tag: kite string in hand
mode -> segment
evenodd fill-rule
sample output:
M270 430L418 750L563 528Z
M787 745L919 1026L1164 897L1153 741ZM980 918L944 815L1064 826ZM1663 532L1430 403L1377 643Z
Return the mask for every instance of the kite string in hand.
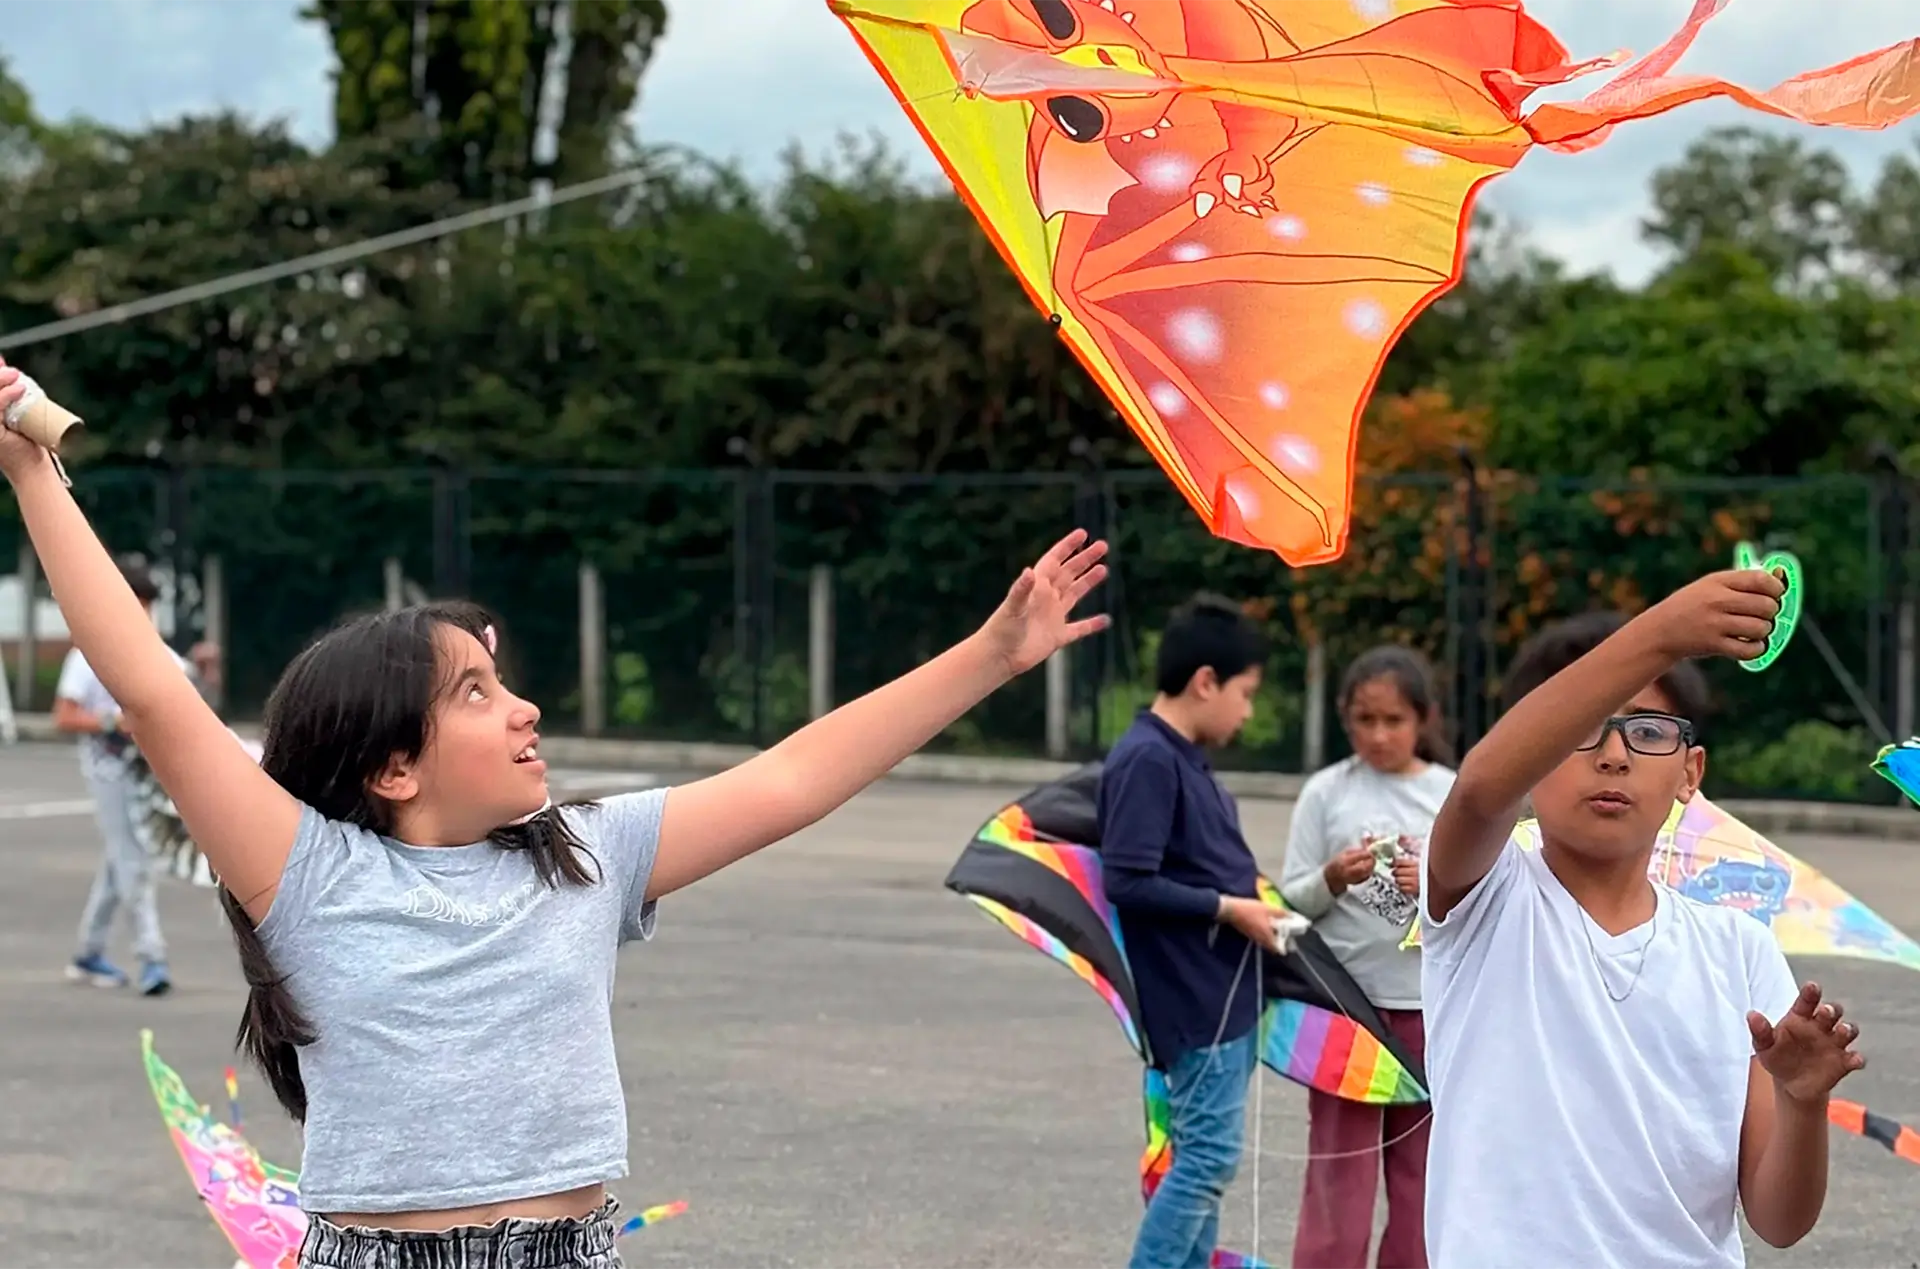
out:
M1342 1159L1376 1154L1413 1136L1432 1120L1431 1102L1427 1111L1410 1127L1379 1144L1347 1151L1294 1154L1264 1151L1261 1139L1265 1088L1260 1075L1265 1056L1257 1053L1254 1071L1254 1135L1251 1178L1252 1230L1251 1255L1258 1264L1261 1216L1260 1207L1261 1162L1265 1158L1294 1162L1311 1162L1318 1159ZM1208 1046L1208 1061L1201 1074L1209 1072L1217 1059L1219 1046L1230 1019L1233 1000L1250 958L1256 962L1256 977L1263 981L1263 950L1250 940L1235 970L1214 1035ZM1358 1025L1310 961L1302 960L1302 967L1348 1021ZM1198 1079L1175 1104L1170 1098L1167 1139L1155 1161L1172 1148L1172 1117L1189 1102Z

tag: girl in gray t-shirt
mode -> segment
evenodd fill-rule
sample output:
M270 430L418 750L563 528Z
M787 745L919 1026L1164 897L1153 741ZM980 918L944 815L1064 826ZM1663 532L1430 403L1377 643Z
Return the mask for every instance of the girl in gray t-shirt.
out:
M580 807L553 807L538 749L539 710L501 680L494 621L470 604L436 604L351 620L300 653L267 704L262 760L247 754L188 682L91 529L46 451L0 427L0 463L76 644L112 696L220 881L251 991L240 1035L284 1106L306 1127L301 1200L312 1216L299 1264L334 1269L384 1263L618 1265L609 1182L626 1174L626 1116L610 1027L614 955L622 942L651 936L657 900L823 818L1009 680L1107 623L1070 612L1105 577L1104 546L1072 533L1026 571L979 631L918 669L817 721L736 768L697 782ZM21 395L16 373L0 364L0 418Z

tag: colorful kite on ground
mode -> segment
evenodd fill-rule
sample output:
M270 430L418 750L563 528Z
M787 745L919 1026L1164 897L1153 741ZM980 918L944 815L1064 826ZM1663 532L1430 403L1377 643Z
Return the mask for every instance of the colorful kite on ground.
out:
M180 1076L155 1053L151 1031L141 1031L143 1059L150 1085L174 1145L208 1211L236 1251L239 1269L295 1269L309 1220L299 1205L298 1174L266 1162L240 1132L236 1076L231 1067L225 1072L230 1122L220 1122L207 1107L193 1099ZM624 1235L683 1213L688 1205L678 1202L651 1208L628 1220L619 1232Z
M308 1221L298 1202L297 1174L265 1162L234 1124L224 1123L191 1097L182 1079L154 1051L151 1031L141 1031L143 1059L151 1088L172 1140L207 1209L247 1269L295 1269ZM229 1073L229 1103L233 1105L235 1086Z
M1485 182L1512 169L1537 145L1570 152L1597 146L1616 124L1715 96L1807 124L1878 130L1920 113L1920 41L1909 41L1756 93L1721 80L1672 73L1700 30L1729 0L1698 0L1679 34L1587 97L1522 113L1533 91L1623 64L1624 53L1577 62L1548 30L1508 0L827 0L892 90L1021 281L1213 533L1305 566L1339 558L1347 541L1358 421L1389 350L1418 313L1460 280L1473 198Z
M1146 1144L1141 1163L1142 1198L1149 1200L1172 1163L1167 1085L1145 1040L1117 917L1105 896L1099 855L1095 800L1101 765L1096 762L1034 790L984 824L950 871L946 883L1031 946L1066 966L1101 995L1147 1068L1143 1093ZM1260 1024L1262 1063L1299 1084L1373 1105L1412 1103L1426 1100L1422 1065L1384 1025L1375 1009L1313 930L1294 934L1287 955L1262 958L1264 1008ZM1214 1259L1215 1269L1253 1263L1224 1251ZM1262 893L1278 914L1285 912L1278 894L1263 878Z

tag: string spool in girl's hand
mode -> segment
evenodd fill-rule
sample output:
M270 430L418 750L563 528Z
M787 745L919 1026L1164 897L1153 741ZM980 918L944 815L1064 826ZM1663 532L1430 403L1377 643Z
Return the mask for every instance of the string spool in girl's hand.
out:
M22 373L17 381L25 390L24 394L5 414L6 426L56 454L62 441L70 429L83 424L79 417L52 400L34 379Z

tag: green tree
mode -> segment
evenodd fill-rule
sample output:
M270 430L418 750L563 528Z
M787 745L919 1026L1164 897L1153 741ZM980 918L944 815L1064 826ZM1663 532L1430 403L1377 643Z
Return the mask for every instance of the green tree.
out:
M848 147L833 164L814 169L794 159L772 209L781 229L799 248L793 287L782 297L779 318L789 361L807 372L803 408L768 437L770 451L795 466L830 467L842 453L860 470L929 472L938 470L1057 471L1073 467L1072 442L1086 437L1109 463L1145 461L1113 409L1026 295L966 209L945 189L931 190L908 181L883 151Z
M1769 265L1733 248L1709 248L1642 291L1601 294L1551 315L1517 340L1511 356L1495 369L1491 399L1497 419L1488 456L1496 466L1524 472L1623 476L1639 469L1670 474L1787 476L1823 470L1856 470L1874 439L1919 435L1920 309L1913 301L1879 297L1857 282L1842 280L1817 297L1783 293Z
M571 183L603 173L666 20L664 0L315 0L302 14L325 25L336 52L335 125L340 138L373 137L400 126L423 138L422 152L436 178L450 182L468 199L492 200L523 195L536 178Z
M1913 155L1896 155L1885 164L1873 191L1857 212L1856 244L1877 274L1905 290L1920 290L1920 149Z
M351 144L314 156L277 126L256 128L231 115L129 133L89 129L52 144L0 205L0 300L20 325L75 316L421 222L445 197L445 191L392 192L384 185L382 155ZM108 457L143 458L166 454L183 461L354 462L389 450L389 420L369 404L387 395L380 371L405 350L410 336L404 298L425 258L418 252L391 255L68 337L22 356L63 400L93 422L87 441ZM307 414L317 396L328 403L324 427Z
M0 58L0 179L21 172L37 153L40 124L34 112L29 92L10 73L4 58Z
M1562 264L1533 248L1522 227L1483 208L1476 210L1469 230L1467 260L1462 281L1419 317L1392 350L1375 394L1378 400L1407 395L1429 388L1440 388L1459 401L1483 401L1491 390L1490 375L1510 357L1519 338L1542 322L1593 297L1609 296L1618 290L1607 278L1569 278Z
M1653 216L1642 226L1648 239L1672 248L1683 262L1708 250L1734 249L1762 264L1773 278L1800 283L1832 272L1851 235L1855 198L1846 168L1833 153L1810 149L1798 138L1777 137L1743 127L1717 130L1690 146L1681 162L1657 172L1652 184Z

